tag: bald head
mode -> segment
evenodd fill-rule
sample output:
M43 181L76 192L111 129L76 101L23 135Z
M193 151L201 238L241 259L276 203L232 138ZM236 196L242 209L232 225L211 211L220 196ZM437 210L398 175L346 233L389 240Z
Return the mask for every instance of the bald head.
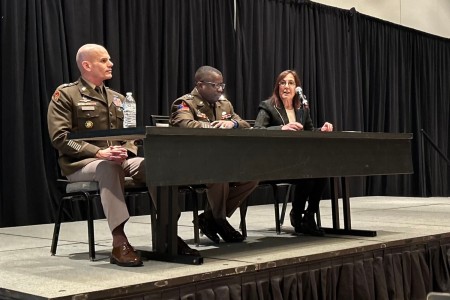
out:
M217 69L210 66L201 66L196 72L194 77L197 91L201 95L202 99L210 103L218 101L223 94L224 90L224 86L222 73Z
M103 46L96 44L86 44L82 46L81 46L78 51L76 55L76 62L78 67L81 73L82 72L83 74L83 64L82 66L83 61L92 61L96 53L103 51L106 52L106 50Z
M97 85L101 85L103 81L112 78L112 68L113 64L110 59L109 53L107 51L103 46L95 44L86 44L79 48L76 57L76 62L79 69L82 77L87 80Z
M217 75L222 76L222 73L217 69L213 67L209 66L203 66L199 68L198 68L195 74L194 78L196 83L202 81L210 81L213 76Z

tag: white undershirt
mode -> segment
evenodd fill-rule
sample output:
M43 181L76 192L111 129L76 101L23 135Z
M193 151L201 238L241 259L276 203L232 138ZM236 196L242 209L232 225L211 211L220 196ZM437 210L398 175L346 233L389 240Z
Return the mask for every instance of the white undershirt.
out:
M293 109L286 109L287 114L289 121L290 122L294 122L296 121L295 110Z

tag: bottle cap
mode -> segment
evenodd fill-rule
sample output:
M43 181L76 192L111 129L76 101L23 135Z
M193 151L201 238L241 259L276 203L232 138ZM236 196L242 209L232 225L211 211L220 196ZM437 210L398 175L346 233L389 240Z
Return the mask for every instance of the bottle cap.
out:
M131 96L132 94L132 92L127 92L126 94L127 96Z

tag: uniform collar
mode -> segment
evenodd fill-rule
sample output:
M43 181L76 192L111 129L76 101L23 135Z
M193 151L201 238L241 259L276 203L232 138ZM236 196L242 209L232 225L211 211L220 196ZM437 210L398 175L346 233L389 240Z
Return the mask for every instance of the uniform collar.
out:
M87 96L91 98L94 98L100 101L105 102L105 100L97 95L97 92L94 90L96 86L87 80L82 77L80 77L79 82L79 89L81 94ZM103 84L102 87L104 86Z
M202 107L206 105L212 109L214 108L214 105L213 105L208 102L204 100L198 91L197 88L194 88L191 92L191 94L197 102L198 103L196 103L198 107ZM215 105L215 107L221 107L221 100L219 100L214 103Z

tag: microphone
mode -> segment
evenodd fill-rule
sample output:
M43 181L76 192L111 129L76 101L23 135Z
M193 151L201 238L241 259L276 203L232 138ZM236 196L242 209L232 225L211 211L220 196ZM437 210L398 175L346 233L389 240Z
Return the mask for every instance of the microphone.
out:
M297 86L295 90L296 92L299 96L302 101L302 105L308 105L308 101L306 100L306 96L303 94L302 89L300 86Z

